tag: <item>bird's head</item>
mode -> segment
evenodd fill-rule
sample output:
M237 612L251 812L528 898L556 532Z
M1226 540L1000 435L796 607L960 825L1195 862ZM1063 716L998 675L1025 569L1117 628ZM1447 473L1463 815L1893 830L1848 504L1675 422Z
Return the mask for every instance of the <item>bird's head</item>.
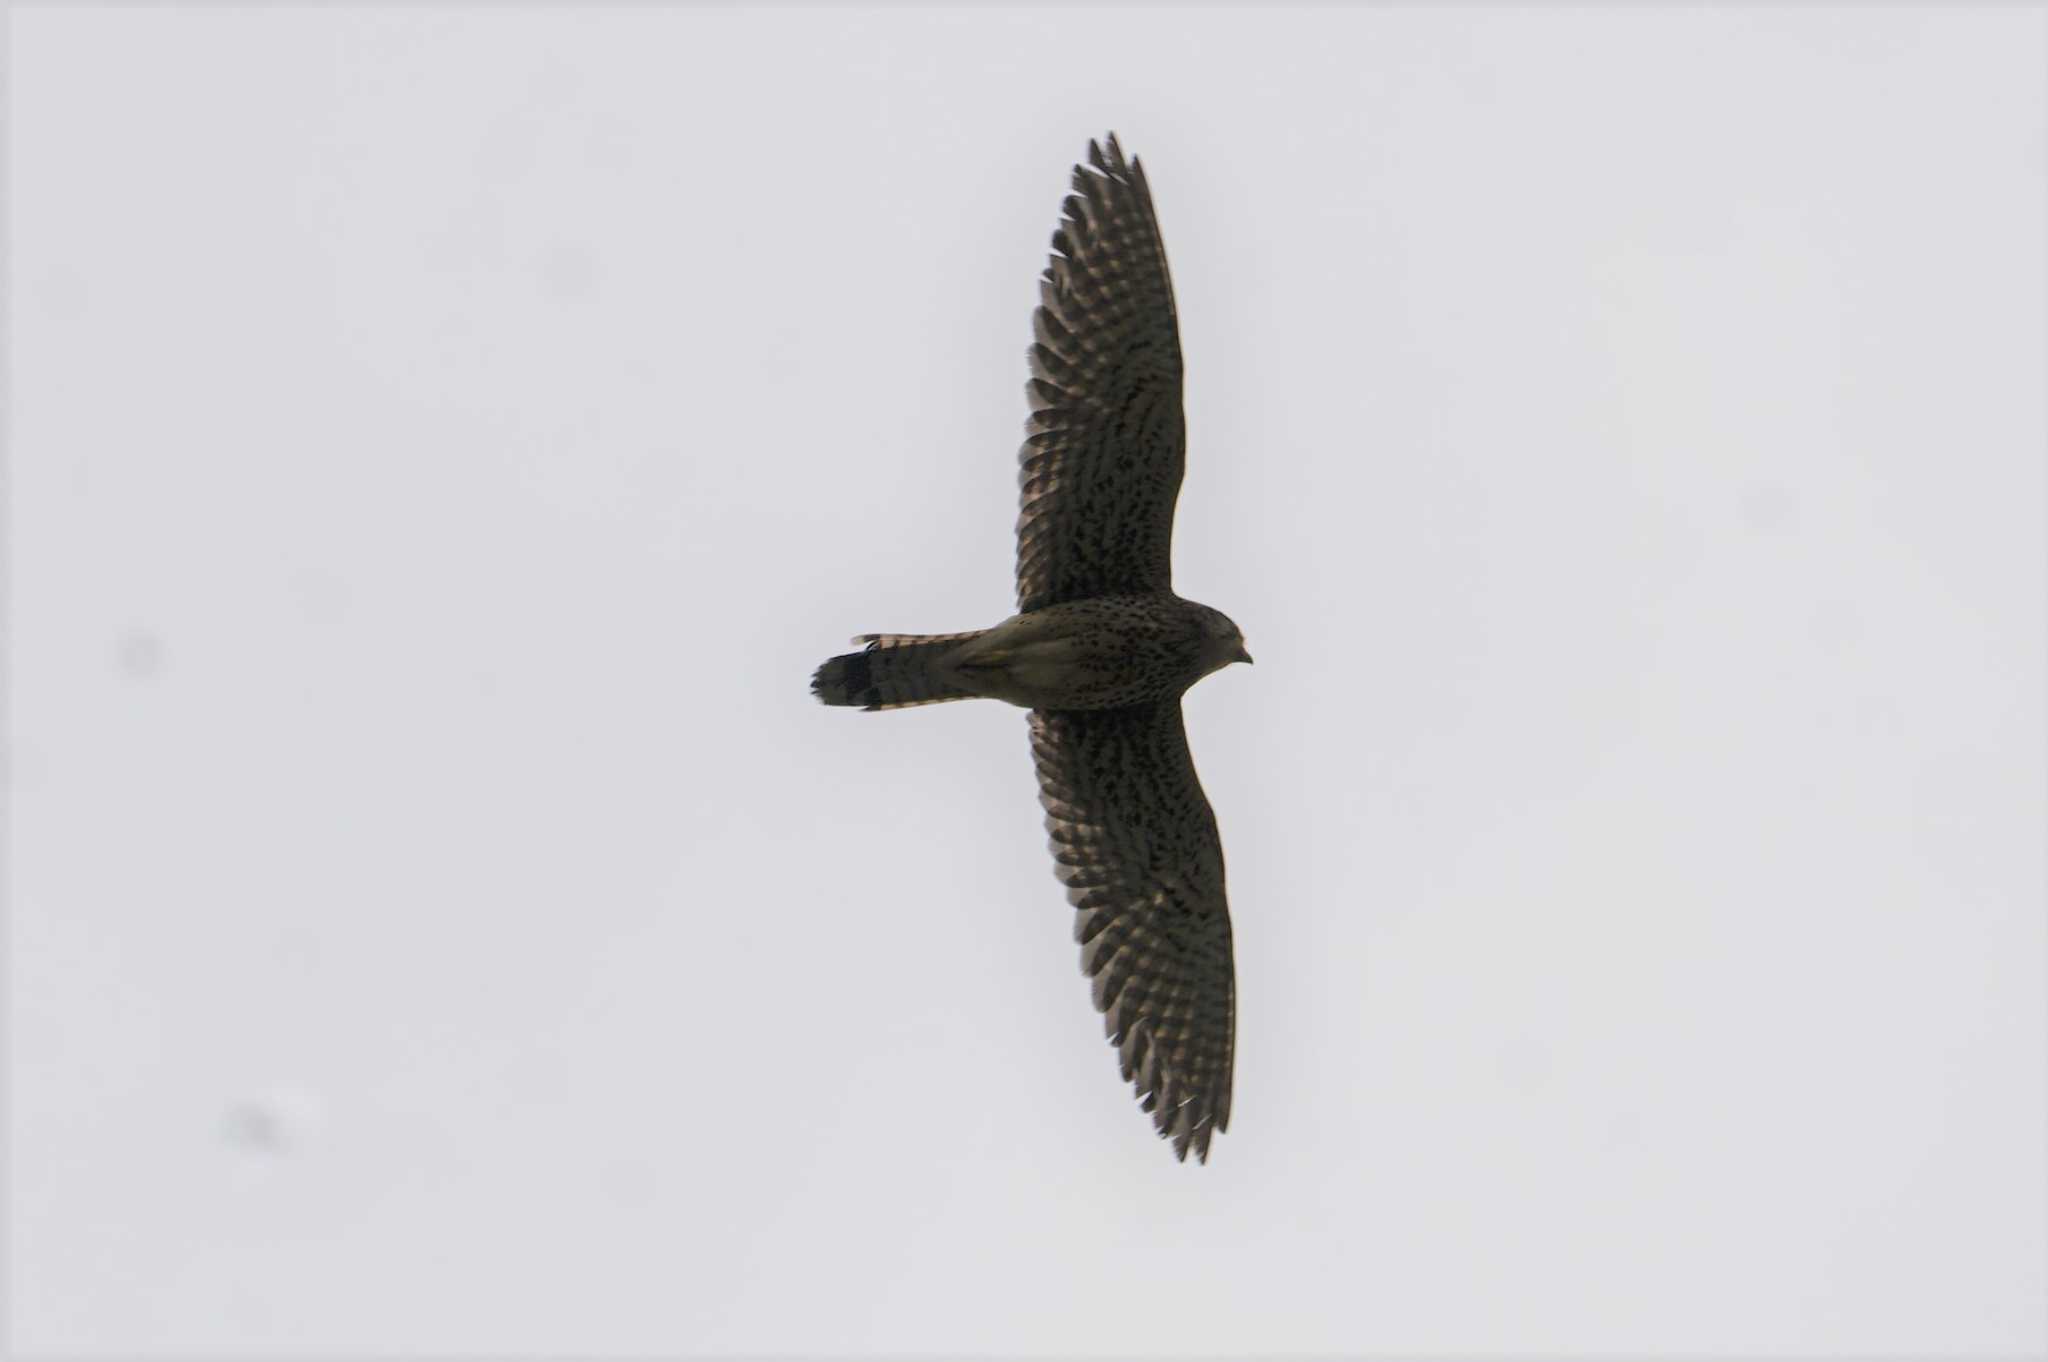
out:
M1202 618L1201 654L1207 670L1212 671L1237 662L1251 664L1253 660L1246 647L1243 635L1235 623L1219 611L1201 606Z

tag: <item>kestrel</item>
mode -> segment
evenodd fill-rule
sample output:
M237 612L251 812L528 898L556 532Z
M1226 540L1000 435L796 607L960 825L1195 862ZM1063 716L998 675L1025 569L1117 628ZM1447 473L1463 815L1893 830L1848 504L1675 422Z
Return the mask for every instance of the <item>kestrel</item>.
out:
M1188 750L1179 699L1197 681L1232 662L1251 662L1238 627L1222 613L1174 594L1170 574L1171 529L1185 458L1181 356L1170 276L1144 170L1111 136L1076 167L1035 312L1027 432L1021 455L1016 614L992 628L950 635L861 635L864 650L832 658L816 670L811 687L821 702L877 710L986 696L1025 708L1056 870L1075 909L1082 964L1123 1071L1177 1156L1206 1160L1212 1134L1228 1128L1235 1016L1232 947L1221 840Z

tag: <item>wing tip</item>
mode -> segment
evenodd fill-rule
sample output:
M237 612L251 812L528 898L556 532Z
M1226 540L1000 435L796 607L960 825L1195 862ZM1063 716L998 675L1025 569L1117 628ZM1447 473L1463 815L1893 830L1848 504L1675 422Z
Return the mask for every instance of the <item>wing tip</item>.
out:
M1075 167L1077 182L1085 172L1094 171L1096 177L1118 183L1129 183L1137 170L1140 160L1135 156L1127 157L1117 133L1111 129L1100 139L1089 139L1085 161Z

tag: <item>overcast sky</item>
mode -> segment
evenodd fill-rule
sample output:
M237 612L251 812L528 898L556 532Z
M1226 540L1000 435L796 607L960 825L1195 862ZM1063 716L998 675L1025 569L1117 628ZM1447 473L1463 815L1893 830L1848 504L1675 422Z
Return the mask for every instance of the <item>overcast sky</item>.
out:
M8 77L9 1301L21 1351L219 1354L755 1352L2026 1353L2044 1339L2044 276L2043 11L1741 6L1723 9L808 10L16 8ZM871 715L817 706L808 673L857 631L972 629L1007 615L1029 308L1071 164L1110 127L1147 166L1180 295L1190 440L1175 584L1236 618L1258 659L1193 691L1187 726L1229 853L1240 991L1234 1120L1206 1167L1176 1165L1115 1074L1045 851L1022 714L992 702Z

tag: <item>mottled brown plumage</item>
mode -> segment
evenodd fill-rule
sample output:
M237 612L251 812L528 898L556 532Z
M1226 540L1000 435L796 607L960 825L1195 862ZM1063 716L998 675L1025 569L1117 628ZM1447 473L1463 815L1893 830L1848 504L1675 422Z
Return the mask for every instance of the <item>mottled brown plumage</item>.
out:
M1171 282L1144 172L1111 137L1078 166L1041 284L1028 390L1032 409L1021 459L1016 614L993 628L955 635L862 635L865 650L829 659L813 677L813 690L824 703L882 709L982 696L1029 708L1032 750L1058 874L1075 909L1083 965L1124 1072L1178 1156L1206 1158L1212 1134L1228 1126L1236 1003L1221 841L1187 749L1179 697L1216 668L1249 658L1237 627L1221 613L1173 594L1170 573L1171 522L1184 467L1181 358Z

